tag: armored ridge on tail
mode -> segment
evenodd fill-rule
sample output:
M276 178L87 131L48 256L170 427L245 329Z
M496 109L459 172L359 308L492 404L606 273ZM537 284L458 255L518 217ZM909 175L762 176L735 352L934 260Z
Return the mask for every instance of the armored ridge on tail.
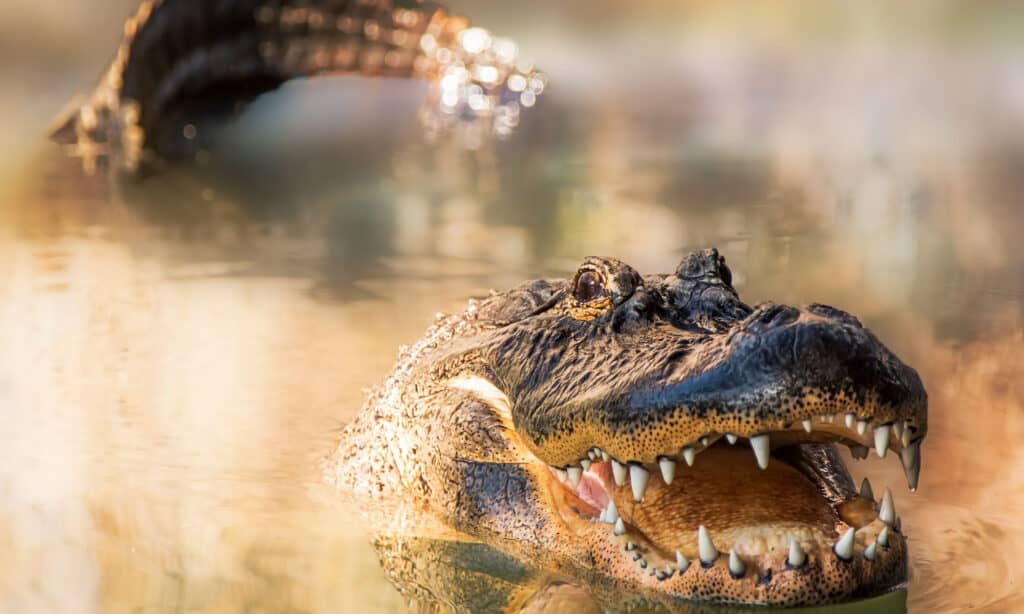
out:
M531 67L515 73L515 44L494 45L486 31L471 27L465 18L449 16L439 4L409 0L144 0L135 16L126 21L123 40L112 63L91 95L73 102L56 123L51 138L81 156L119 155L119 164L133 171L144 159L188 159L208 144L208 127L236 114L251 100L289 80L323 74L348 74L383 77L433 77L444 71L458 76L454 81L472 96L473 86L487 96L485 110L502 118L510 108L498 99L497 91L511 75L514 84L530 84L529 99L542 88ZM495 68L474 75L474 61ZM483 33L463 42L462 33Z

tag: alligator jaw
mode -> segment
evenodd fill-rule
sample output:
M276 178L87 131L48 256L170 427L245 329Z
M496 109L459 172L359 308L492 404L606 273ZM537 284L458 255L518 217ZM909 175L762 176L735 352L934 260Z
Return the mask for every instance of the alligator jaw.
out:
M712 432L673 454L658 455L655 463L621 462L595 446L577 466L548 468L564 522L581 537L601 544L596 548L610 567L659 593L724 602L794 605L820 602L823 594L843 599L886 591L906 579L906 547L891 492L887 489L877 501L868 481L856 490L837 451L837 442L848 446L855 457L867 456L869 445L879 457L894 449L904 464L911 490L915 489L920 468L919 436L904 424L887 424L871 430L866 423L831 414L804 421L789 429L745 437Z

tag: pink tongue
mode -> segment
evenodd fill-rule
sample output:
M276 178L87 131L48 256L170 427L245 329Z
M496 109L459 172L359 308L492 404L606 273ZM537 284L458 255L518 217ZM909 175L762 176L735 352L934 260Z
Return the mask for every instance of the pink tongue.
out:
M604 481L600 475L600 471L593 471L600 465L595 465L590 469L583 473L579 484L576 488L576 493L581 499L599 510L603 510L608 504L610 498L604 486Z

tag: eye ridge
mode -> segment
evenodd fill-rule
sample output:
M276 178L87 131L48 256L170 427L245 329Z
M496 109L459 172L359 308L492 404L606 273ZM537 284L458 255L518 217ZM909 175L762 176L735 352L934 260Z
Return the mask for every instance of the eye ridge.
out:
M588 302L600 296L604 289L604 283L602 277L598 272L591 270L583 270L577 276L574 285L573 292L576 298L581 302Z

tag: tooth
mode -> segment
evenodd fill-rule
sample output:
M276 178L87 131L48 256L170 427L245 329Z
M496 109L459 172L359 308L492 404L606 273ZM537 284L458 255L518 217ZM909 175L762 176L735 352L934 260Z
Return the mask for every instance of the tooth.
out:
M763 470L767 468L770 454L770 443L768 434L762 434L750 437L750 443L755 455L759 467Z
M877 542L873 542L865 549L864 554L865 559L869 560L873 560L875 558Z
M648 471L640 465L631 463L629 467L630 479L634 500L638 502L642 500L646 490L650 475Z
M621 517L616 520L614 527L614 534L617 536L621 536L626 532L622 518Z
M835 418L835 414L826 414L822 416L823 422L829 423L830 424L834 423Z
M865 433L868 423L864 420L857 421L856 430L859 435L863 435Z
M589 459L584 459L579 462L582 468L583 472L584 471L588 470L591 464L591 460Z
M920 469L920 441L905 447L901 451L901 458L909 488L913 493L917 488Z
M619 519L617 508L613 500L610 500L608 505L605 511L605 522L609 524L615 524Z
M666 484L671 484L674 478L676 467L676 462L666 457L659 458L659 465L663 479Z
M847 428L853 428L855 421L855 415L852 413L846 413L845 416L845 424Z
M580 484L582 473L582 468L577 466L571 466L566 469L570 483L574 486L578 486Z
M910 429L907 427L905 427L903 433L900 438L901 444L905 447L910 446Z
M690 561L685 558L680 551L676 551L676 561L677 567L680 573L684 572L688 569L690 565Z
M806 419L801 422L803 428L807 433L811 433L812 431L812 422L810 419Z
M639 565L641 569L646 569L648 565L647 561L645 559L641 559L643 560L640 560Z
M730 573L733 577L738 579L744 575L745 571L745 566L734 550L730 550L728 565Z
M560 482L565 483L567 479L567 473L565 469L555 468L554 470L556 475Z
M602 460L602 461L607 462L610 460L610 456L605 451L601 450L599 453Z
M889 528L886 526L879 532L876 539L877 543L883 546L888 546L888 534Z
M861 485L860 492L860 496L865 499L869 500L873 502L875 501L872 488L868 478L864 478Z
M729 444L731 445L735 444L738 439L738 436L730 433L726 433L725 436Z
M855 529L850 527L835 544L833 550L837 557L843 560L849 560L853 557Z
M790 541L789 551L787 559L787 564L792 568L799 568L806 562L806 554L795 539Z
M711 540L705 527L701 524L698 531L698 556L703 566L710 567L718 557L719 553Z
M891 430L884 426L874 429L874 434L875 450L879 458L884 458L887 452Z
M589 460L592 461L596 459L597 455L593 449L590 450L588 450L587 455Z
M692 467L695 459L695 450L692 446L687 446L682 449L682 453L684 460L688 466Z
M702 446L706 447L709 443L709 438L706 436L699 438L699 442Z
M897 440L901 440L905 427L905 421L898 420L898 421L893 422L891 429L893 434Z
M625 482L627 474L626 466L620 463L616 460L612 459L612 465L614 480L617 486L623 486Z
M867 447L859 445L851 445L850 448L851 455L856 459L864 459L867 457L869 450Z
M625 548L626 551L630 551L635 550L636 546L635 544L631 542L627 542Z
M878 514L878 518L887 525L894 525L896 518L894 504L890 488L886 488L882 498Z

